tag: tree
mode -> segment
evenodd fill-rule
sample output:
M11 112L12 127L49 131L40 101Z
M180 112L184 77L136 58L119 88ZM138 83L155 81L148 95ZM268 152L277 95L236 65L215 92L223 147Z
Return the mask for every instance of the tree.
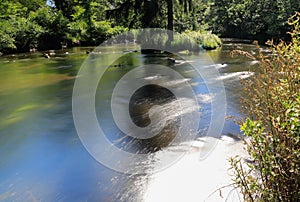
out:
M170 30L183 31L185 30L181 28L187 22L192 25L185 28L195 29L197 27L195 22L199 22L196 19L197 14L195 13L200 11L198 9L201 4L194 0L166 0L162 1L154 0L122 0L114 2L109 6L113 8L107 10L107 15L108 19L118 19L117 22L120 25L131 28L136 28L140 27L147 28L151 27L152 28L156 27L162 28L166 28ZM195 5L197 9L193 9ZM181 26L178 26L179 23Z
M173 10L173 0L167 0L167 7L168 13L167 11L168 15L168 24L167 29L173 31L173 28L174 24L173 26L174 21Z
M69 19L73 18L72 17L73 12L74 14L74 7L78 4L78 0L53 0L55 5L55 8L61 11L62 11L63 15Z
M25 7L28 8L28 11L35 11L40 8L45 6L46 4L46 0L19 0L17 1Z
M239 1L233 0L225 0L221 1L217 0L212 0L212 4L210 8L210 13L206 19L213 31L227 37L248 38L266 40L272 38L278 39L288 36L286 32L291 29L286 22L289 16L293 15L295 12L300 10L300 5L299 1L281 0L283 1L268 0L264 1L258 0L243 0Z
M0 31L1 35L0 46L0 52L10 52L15 50L22 51L29 51L29 49L37 46L39 37L44 31L43 27L42 27L35 22L31 21L31 19L27 20L31 11L32 7L31 8L25 7L25 1L13 1L3 0L0 5ZM42 4L41 1L32 1L33 5L38 5Z

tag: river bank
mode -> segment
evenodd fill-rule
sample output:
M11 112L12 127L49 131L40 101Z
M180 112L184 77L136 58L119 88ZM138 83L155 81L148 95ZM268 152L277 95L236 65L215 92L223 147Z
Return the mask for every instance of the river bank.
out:
M166 31L166 36L163 36L167 39L163 41L157 41L157 37L152 35L147 37L144 35L147 35L147 31L142 30L133 30L125 33L121 36L124 38L122 41L115 41L113 36L108 40L98 44L101 45L109 43L109 45L125 44L132 43L137 45L141 45L147 41L147 43L151 42L155 46L171 46L174 51L183 51L187 50L191 51L208 50L214 50L222 45L222 40L218 36L207 31L186 31L181 34L173 32L174 36L173 41L168 41L168 35ZM32 53L41 52L45 58L49 58L57 53L61 53L62 52L68 54L67 48L76 48L95 47L95 43L86 43L81 46L78 44L70 43L66 43L62 45L61 44L61 48L56 47L56 49L50 49L42 48L44 49L31 48L26 51L17 49L12 49L11 51L7 51L3 54L0 49L0 56L5 55L26 54ZM91 50L86 52L87 54L91 52Z

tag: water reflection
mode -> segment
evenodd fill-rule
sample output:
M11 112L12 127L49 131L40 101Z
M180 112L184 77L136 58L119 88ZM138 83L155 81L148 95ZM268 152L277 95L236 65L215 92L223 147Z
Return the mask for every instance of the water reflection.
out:
M0 201L116 201L122 198L139 198L140 193L136 187L134 192L126 189L133 186L139 176L127 176L108 169L95 161L86 151L79 140L74 127L71 110L71 97L75 75L86 56L85 52L80 54L74 50L69 50L70 54L61 58L52 58L48 60L38 56L19 61L17 56L12 60L12 56L0 58L4 61L8 59L14 62L1 63L0 70L1 74L0 89L0 104L1 108L0 137Z
M155 137L146 139L131 138L128 134L124 134L115 124L111 110L111 97L116 84L124 75L135 67L141 66L147 64L163 64L178 71L183 74L193 68L187 64L179 66L169 62L168 57L164 56L157 57L157 55L142 55L134 53L135 54L127 54L116 61L105 72L99 83L96 96L96 111L98 120L105 134L110 134L106 137L114 145L125 151L135 154L146 154L156 152L168 146L174 145L174 138L178 132L181 121L181 117L199 110L197 107L193 107L193 102L186 98L178 99L166 88L171 87L178 89L183 88L183 85L192 85L187 82L192 82L192 80L200 80L199 75L191 74L190 78L186 78L180 79L176 78L172 75L165 74L153 75L152 66L135 71L136 82L143 80L151 81L152 85L147 85L142 87L135 92L132 97L128 107L131 118L135 124L144 127L148 126L152 116L153 125L154 129L159 128L164 128ZM127 99L120 95L117 99L118 104L120 110L127 110L126 105ZM145 159L144 163L146 167L152 166L149 162L155 161L155 159ZM130 65L123 60L127 57L126 61L132 61ZM201 85L204 90L203 85L202 81ZM188 137L190 134L184 134ZM200 87L198 85L195 89ZM172 156L177 155L173 153Z
M0 71L1 75L0 88L0 201L141 201L150 176L142 175L128 175L115 172L98 163L90 156L82 145L77 135L72 118L71 97L75 77L81 64L86 57L86 50L92 50L92 48L76 48L68 50L68 55L61 53L49 59L42 58L39 53L28 56L19 55L0 57ZM146 162L150 164L149 169L155 165L156 158L163 158L163 153L156 153L160 150L172 150L174 155L182 148L169 146L173 137L166 134L174 134L178 129L179 115L172 112L179 103L187 108L183 113L190 113L189 100L176 100L172 94L159 86L150 86L140 89L133 97L129 108L132 119L137 125L146 126L149 122L149 116L156 116L165 118L171 121L161 134L162 139L157 138L142 141L127 137L119 131L114 123L110 109L110 101L113 88L119 79L132 69L143 64L159 64L169 66L186 77L185 81L175 80L168 85L176 85L180 86L182 82L189 82L198 95L198 100L201 105L200 111L202 116L199 132L199 136L205 133L210 121L210 102L214 100L214 94L209 93L202 81L193 69L184 63L175 63L169 60L167 56L160 57L123 52L127 47L113 47L93 53L95 62L100 59L99 55L104 54L108 56L112 54L127 55L112 64L99 84L96 96L96 110L99 123L105 126L105 134L110 134L109 138L111 142L122 148L132 152L154 153L153 158ZM245 59L237 58L231 59L228 52L238 46L225 44L221 50L208 52L218 66L227 91L228 115L240 116L239 107L240 85L237 78L242 74L237 72L245 72L250 68L252 72L257 71L258 64ZM224 134L239 134L239 128L231 122L227 122L223 131ZM250 45L238 44L246 51L256 51L254 46ZM91 75L100 67L95 66L90 69ZM161 79L155 76L143 78L150 80ZM158 113L163 108L170 113L164 114ZM104 59L102 65L107 65ZM152 108L157 105L162 108ZM225 79L228 74L232 76Z

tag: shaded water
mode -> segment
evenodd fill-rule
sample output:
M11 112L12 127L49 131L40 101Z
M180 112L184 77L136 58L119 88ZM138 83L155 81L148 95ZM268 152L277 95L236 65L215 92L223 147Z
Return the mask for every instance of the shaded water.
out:
M0 154L0 201L141 201L147 186L148 175L127 175L110 170L93 159L85 149L79 139L72 119L72 93L74 81L78 71L86 56L86 50L92 50L92 48L74 48L68 50L69 55L61 51L49 59L43 58L40 53L23 55L5 56L0 58ZM127 48L117 47L109 48L101 54L127 54L124 60L120 59L109 70L99 84L96 97L96 109L99 123L103 125L111 141L117 141L117 145L132 152L154 152L168 145L169 139L146 141L142 142L124 138L113 122L109 106L112 88L124 74L138 65L152 63L171 66L192 81L196 82L195 89L204 107L203 112L210 111L210 102L213 98L196 78L189 67L184 64L174 64L165 57L150 57L136 53L128 53L123 51ZM240 116L239 109L240 85L238 79L248 77L245 73L250 68L256 69L257 63L244 58L230 58L229 52L237 48L256 53L254 45L240 44L224 44L222 49L208 52L221 74L219 78L224 81L227 98L227 115ZM139 126L147 126L149 120L143 111L149 111L149 105L169 103L175 100L172 93L154 86L150 86L152 94L148 94L149 89L145 88L140 90L132 99L130 108L133 121ZM225 125L223 135L240 133L238 127L229 121ZM173 122L164 134L170 134L178 129L176 125L178 119L174 117ZM204 119L200 128L205 130L210 120L210 113L204 113ZM158 146L157 142L164 144Z

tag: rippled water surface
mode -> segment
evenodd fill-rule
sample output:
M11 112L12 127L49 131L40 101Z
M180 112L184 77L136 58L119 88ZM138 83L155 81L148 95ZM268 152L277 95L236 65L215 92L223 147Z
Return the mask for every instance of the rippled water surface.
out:
M144 198L143 194L147 188L148 175L132 175L116 172L100 164L91 157L79 140L72 118L72 93L74 81L81 65L87 56L86 51L93 48L75 48L63 51L59 51L49 59L44 58L41 53L12 55L0 57L0 174L0 201L140 201ZM125 50L133 50L137 47L113 46L98 54L117 54L123 57L111 65L99 83L97 90L95 107L99 123L105 130L108 139L118 147L134 153L153 153L167 148L177 130L180 119L173 112L177 105L185 106L186 114L191 107L188 100L176 101L172 92L155 85L145 87L139 90L132 98L129 109L133 121L137 126L146 127L150 122L148 111L160 119L164 119L168 124L158 137L142 141L124 136L114 123L110 108L111 93L118 80L129 71L140 65L147 64L157 64L169 66L184 76L187 80L172 80L169 85L180 87L182 82L188 82L192 85L201 106L200 112L202 116L197 137L203 135L210 122L210 102L214 100L214 95L209 93L202 80L189 64L177 58L175 63L166 56L162 57L145 55L138 53L129 53ZM234 49L241 49L256 54L255 46L246 44L225 43L222 48L208 53L214 63L210 68L217 68L221 74L215 80L222 80L225 85L227 100L227 114L239 117L239 100L241 88L238 80L248 78L247 70L256 71L257 62L241 57L230 58L229 52ZM239 134L239 128L229 120L225 125L223 135ZM155 77L143 77L144 73L139 71L139 77L155 81ZM160 110L164 110L167 114L161 115ZM107 65L107 61L103 60L103 66ZM102 67L94 67L90 70L93 75L93 69ZM150 160L149 165L156 163ZM157 105L162 108L152 108Z

